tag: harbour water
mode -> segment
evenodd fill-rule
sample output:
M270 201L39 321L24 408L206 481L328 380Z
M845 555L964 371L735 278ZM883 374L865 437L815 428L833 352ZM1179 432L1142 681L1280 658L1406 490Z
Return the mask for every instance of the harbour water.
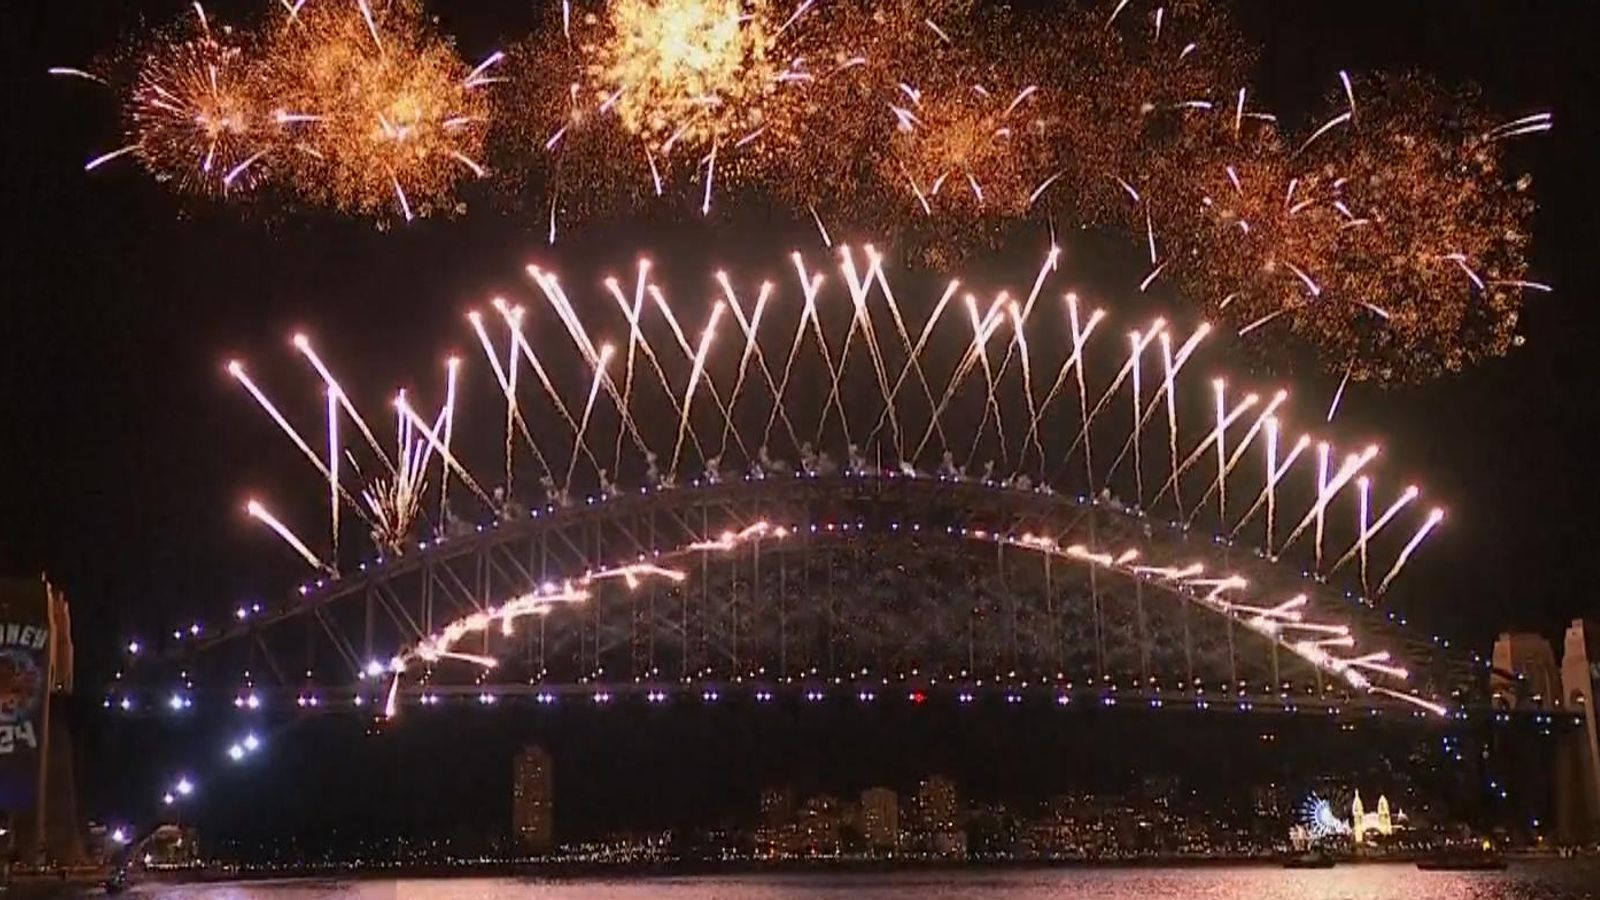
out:
M176 885L148 883L137 886L128 896L184 900L966 900L1067 900L1080 897L1105 900L1459 900L1600 900L1600 861L1516 863L1499 872L1422 872L1409 865L1349 865L1327 870L1299 871L1266 866L1129 869L1097 868L1020 871L958 871L879 873L816 873L628 879L545 880L502 878L472 878L433 880L328 879Z

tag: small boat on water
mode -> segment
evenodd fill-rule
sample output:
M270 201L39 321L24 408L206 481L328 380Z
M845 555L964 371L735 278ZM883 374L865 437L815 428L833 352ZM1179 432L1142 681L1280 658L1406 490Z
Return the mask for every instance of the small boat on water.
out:
M1324 869L1333 868L1336 862L1333 856L1325 851L1319 849L1306 851L1287 858L1283 861L1283 867L1287 869Z
M1504 857L1494 851L1491 845L1448 848L1430 856L1417 860L1416 866L1419 870L1430 871L1491 871L1504 870L1507 866Z

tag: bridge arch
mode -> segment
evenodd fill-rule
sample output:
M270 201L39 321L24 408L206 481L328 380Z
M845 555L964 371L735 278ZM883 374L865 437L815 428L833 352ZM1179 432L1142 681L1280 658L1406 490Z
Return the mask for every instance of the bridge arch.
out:
M1400 705L1418 714L1440 712L1452 686L1448 667L1376 611L1283 563L1149 516L1109 497L1091 498L977 480L862 469L833 474L770 474L587 497L565 506L506 510L495 524L446 536L310 586L275 613L244 616L228 630L184 641L149 662L178 670L191 691L230 694L237 706L291 693L301 706L358 697L391 713L448 693L661 692L715 683L788 689L854 683L1132 691L1176 698L1247 696L1280 703Z

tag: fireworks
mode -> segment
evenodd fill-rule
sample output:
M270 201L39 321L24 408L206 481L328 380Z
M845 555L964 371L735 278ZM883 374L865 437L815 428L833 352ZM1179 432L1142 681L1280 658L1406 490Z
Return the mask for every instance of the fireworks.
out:
M1030 218L1120 229L1149 263L1143 289L1171 285L1278 363L1305 346L1347 382L1402 382L1458 371L1515 347L1524 295L1548 289L1528 275L1530 184L1507 173L1506 141L1551 128L1548 114L1502 118L1417 76L1340 76L1325 108L1302 125L1284 123L1258 102L1249 85L1250 49L1211 3L1125 0L1045 13L996 10L960 1L609 0L568 4L528 41L469 66L411 0L309 0L284 6L260 37L244 40L210 22L198 7L191 26L154 44L127 90L129 144L92 159L92 170L128 155L185 193L233 197L270 182L293 200L384 221L460 211L463 185L498 170L497 185L529 198L553 243L567 222L652 207L706 215L728 193L780 198L831 244L828 222L895 231L916 257L950 262ZM97 74L61 66L56 74L107 82Z
M305 0L285 7L263 35L247 40L210 21L202 6L194 5L195 25L153 42L140 59L126 99L129 144L89 161L90 171L125 155L137 158L156 178L188 194L233 198L267 182L304 203L383 221L459 210L458 187L463 180L485 175L482 159L488 124L487 86L498 54L470 69L424 19L413 0L341 3L330 0ZM106 83L106 78L60 66L51 72Z
M353 214L379 216L396 211L407 220L432 213L456 211L458 184L466 178L483 177L483 144L488 122L488 102L482 88L489 83L494 56L474 70L462 62L448 43L432 31L410 0L394 0L373 7L363 0L354 5L315 0L287 12L267 43L265 73L276 107L273 117L285 129L288 146L282 162L295 193L312 202Z
M989 208L997 215L1009 218L1024 211L1037 179L1027 163L1037 158L1037 149L1047 134L1048 123L1036 113L1038 85L1028 85L1000 97L982 83L974 83L933 95L906 85L907 106L893 108L900 123L889 153L889 163L901 171L924 213L934 216L935 204Z
M340 578L339 510L352 510L366 522L376 557L358 563L359 572L470 533L448 509L449 485L465 485L499 526L529 517L510 492L518 458L539 466L540 515L603 505L624 495L760 488L769 478L841 479L858 498L895 483L947 494L953 481L1011 493L1032 503L1060 488L1082 492L1076 506L1127 516L1149 535L1162 517L1182 536L1203 512L1222 544L1245 531L1260 535L1268 564L1305 537L1305 592L1283 597L1236 574L1206 571L1215 558L1172 560L1173 546L1150 540L1109 550L1030 530L1016 517L997 531L974 525L908 522L917 544L937 538L1038 555L1129 580L1213 615L1256 637L1354 692L1406 703L1418 715L1450 716L1451 710L1416 687L1413 673L1322 600L1319 582L1359 555L1364 604L1381 597L1445 514L1430 510L1396 554L1393 533L1380 550L1390 567L1374 591L1367 583L1369 557L1421 492L1408 486L1373 520L1375 445L1341 457L1332 445L1301 436L1286 455L1279 451L1289 392L1244 391L1215 376L1197 393L1196 358L1212 330L1155 319L1120 335L1072 292L1057 293L1060 249L1050 248L1025 294L982 301L953 281L921 320L900 304L878 252L839 247L835 272L791 253L794 279L741 290L732 274L715 272L716 298L705 308L675 307L642 259L633 279L606 278L593 302L574 303L551 269L530 264L531 305L492 300L496 323L477 310L467 316L505 403L504 485L484 492L454 434L459 359L449 359L442 404L429 424L404 390L394 400L397 450L392 460L305 335L291 341L326 387L327 449L324 458L236 361L226 368L323 479L331 505L332 553L324 557L256 500L246 510L317 572ZM520 623L600 601L601 590L688 583L719 557L792 537L808 524L760 518L715 533L705 519L672 542L639 544L634 557L546 576L503 599L486 597L454 620L405 633L392 655L370 659L361 677L376 682L385 718L399 716L404 690L423 684L422 705L438 702L431 685L471 672L488 705L487 673L500 666ZM1318 840L1349 831L1327 803L1313 796L1299 809L1301 825ZM821 524L831 540L902 523L846 521ZM527 324L546 311L555 325L536 351ZM599 336L618 324L608 294L628 334L625 354ZM1350 507L1353 484L1357 514L1345 529L1330 522L1335 505ZM376 458L389 473L366 477L354 463L357 452ZM1070 341L1047 340L1046 318L1066 322ZM256 749L249 738L226 749L234 762ZM1243 681L1222 695L1248 710ZM541 385L518 391L524 360ZM247 674L241 710L259 704ZM1196 679L1191 700L1201 710L1211 703ZM1285 537L1274 515L1300 516ZM348 420L366 444L340 437ZM300 708L316 708L318 695L300 693ZM1096 441L1122 452L1094 458ZM1164 410L1167 428L1145 427ZM357 708L380 699L362 690ZM1248 454L1266 465L1238 465Z
M552 241L562 212L579 216L625 201L689 194L700 215L709 214L718 192L759 184L771 188L808 180L822 169L807 162L812 155L837 151L817 138L825 132L847 133L842 120L859 117L847 92L867 59L853 49L861 28L842 10L811 0L787 6L760 0L618 0L573 8L559 39L541 35L513 52L513 64L497 110L498 125L521 168L542 170Z
M793 60L780 60L778 46L781 36L805 14L807 2L779 23L766 1L748 5L740 0L618 0L600 12L584 16L591 25L604 16L600 39L583 47L589 60L585 70L595 88L591 99L600 112L614 112L620 128L637 137L655 154L668 157L680 142L687 152L706 152L719 143L747 140L767 124L766 106L787 83L811 77Z
M1119 350L1105 327L1106 310L1088 310L1074 293L1051 300L1060 252L1048 252L1025 295L980 300L953 281L921 321L900 304L876 249L839 248L836 278L846 296L829 299L828 277L798 253L791 255L794 281L741 290L726 272L711 278L721 296L702 311L674 306L643 260L633 278L607 278L598 297L574 301L553 271L529 266L535 300L532 306L495 299L493 320L478 311L468 317L504 405L502 483L486 491L460 445L455 412L460 361L450 360L439 412L424 417L412 391L394 398L396 445L392 458L303 335L293 341L326 385L326 453L319 452L237 361L228 368L325 482L332 540L326 559L276 519L261 517L297 553L319 567L338 565L341 509L366 522L374 548L392 555L451 527L450 486L457 483L497 516L516 508L517 462L536 464L537 503L563 506L584 495L615 493L623 483L665 490L687 480L721 481L797 470L819 475L889 472L1094 495L1115 491L1131 509L1161 510L1179 523L1206 522L1220 536L1256 535L1269 559L1301 546L1317 571L1331 573L1358 556L1362 592L1382 596L1445 514L1436 508L1412 522L1417 487L1386 500L1373 484L1377 445L1344 455L1306 434L1282 448L1289 394L1247 390L1209 377L1198 418L1188 396L1209 326L1186 331L1163 318L1139 326ZM530 327L545 316L560 342L532 341ZM627 334L625 348L600 338L615 327ZM1347 524L1334 515L1352 504L1357 514ZM1070 342L1054 339L1059 322L1070 327ZM1286 627L1281 616L1268 616L1274 635ZM1264 455L1264 468L1245 459Z
M1526 180L1510 183L1502 176L1499 139L1521 133L1517 127L1497 131L1469 99L1455 100L1421 78L1344 81L1332 112L1304 137L1281 142L1270 125L1257 125L1230 159L1216 161L1193 182L1206 228L1170 228L1180 252L1173 274L1247 334L1267 327L1315 346L1327 367L1358 381L1408 381L1458 371L1475 362L1503 354L1514 345L1522 295L1544 287L1526 279L1527 221L1532 211ZM1535 116L1520 127L1548 127L1548 119Z
M213 26L203 8L196 3L192 22L181 25L173 36L154 45L137 70L127 108L128 146L91 161L86 168L93 169L125 153L133 153L152 176L184 193L212 196L246 191L255 181L248 169L263 153L272 127L242 45L229 29Z

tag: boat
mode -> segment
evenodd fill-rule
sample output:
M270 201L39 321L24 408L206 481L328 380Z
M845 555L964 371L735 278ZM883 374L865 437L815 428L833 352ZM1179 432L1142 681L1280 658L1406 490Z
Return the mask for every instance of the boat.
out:
M1306 851L1287 858L1283 861L1283 867L1287 869L1326 869L1334 867L1336 862L1333 856L1325 851L1318 849Z
M1430 856L1417 860L1416 866L1419 870L1430 871L1491 871L1504 870L1507 866L1504 857L1494 851L1491 845L1485 844L1480 847L1462 847L1448 848Z
M126 869L118 869L106 878L102 885L105 895L118 895L127 891L130 886L130 880Z

